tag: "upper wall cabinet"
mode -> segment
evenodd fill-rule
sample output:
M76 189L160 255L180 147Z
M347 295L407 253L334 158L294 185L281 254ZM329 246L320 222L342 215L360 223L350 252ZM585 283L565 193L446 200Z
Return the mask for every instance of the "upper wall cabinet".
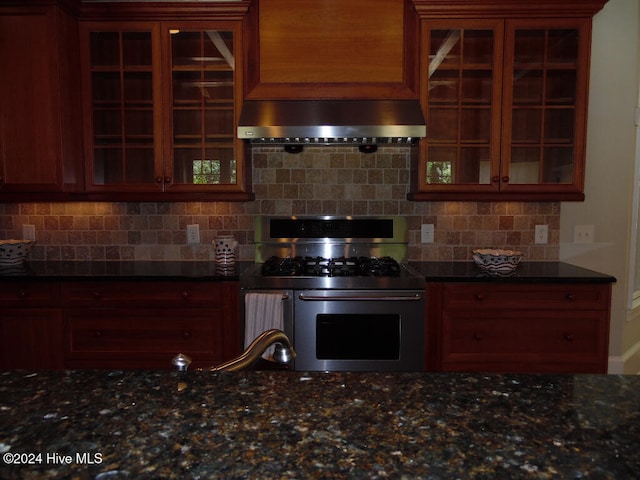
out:
M0 134L0 201L49 200L64 199L68 193L81 190L83 181L80 131L81 125L80 103L77 94L79 90L78 69L78 33L75 13L68 10L68 5L60 6L54 1L6 1L0 5Z
M245 32L247 36L245 60L247 77L246 86L246 97L250 99L299 98L313 99L330 98L413 98L417 96L417 65L418 17L409 0L332 0L315 1L309 0L252 0Z
M145 5L114 6L122 17L118 20L92 21L83 16L80 29L85 125L86 189L90 198L141 200L250 200L251 196L242 142L236 138L235 129L242 98L242 16L248 4L227 4L224 8L235 5L237 18L228 19L228 10L218 18L215 14L216 2L208 20L190 20L195 12L153 11L144 18L159 19L139 21ZM133 17L124 14L126 8L135 13Z
M427 122L427 137L421 141L419 159L413 167L413 184L409 198L415 200L453 199L458 200L583 200L588 86L592 16L605 4L602 0L556 3L543 0L534 3L526 2L498 1L486 6L472 0L430 1L413 0L421 17L420 87L421 99Z

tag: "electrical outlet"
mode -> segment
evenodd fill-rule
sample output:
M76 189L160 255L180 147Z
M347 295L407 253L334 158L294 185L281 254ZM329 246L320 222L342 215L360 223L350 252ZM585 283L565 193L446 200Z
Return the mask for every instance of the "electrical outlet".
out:
M548 242L548 225L535 225L535 236L534 243L537 244L547 244Z
M34 225L30 225L24 224L26 225L22 225L22 235L23 239L35 241L36 239L36 234L35 227Z
M595 229L594 225L574 225L574 244L587 244L594 243L594 239Z
M421 227L421 242L424 243L434 243L434 224L422 224Z
M199 244L200 242L199 225L197 224L193 224L191 225L187 225L186 230L187 228L187 244L192 245Z

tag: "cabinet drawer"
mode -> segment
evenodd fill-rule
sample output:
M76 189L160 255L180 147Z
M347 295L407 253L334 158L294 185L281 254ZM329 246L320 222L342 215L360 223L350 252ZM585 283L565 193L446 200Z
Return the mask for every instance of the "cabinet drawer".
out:
M202 310L198 309L167 315L167 311L150 309L138 312L114 309L107 312L90 310L76 311L65 311L64 316L66 352L69 358L93 356L99 359L126 354L143 357L147 354L164 354L168 366L172 355L182 352L192 355L209 357L222 352L221 313L216 310Z
M484 283L472 284L448 284L443 287L443 310L484 309L503 308L529 310L608 310L610 299L610 286L599 284L522 284L516 285L488 284Z
M53 306L59 305L60 299L60 289L57 283L26 281L12 279L11 282L2 282L0 286L0 306L4 308L15 307L30 307Z
M606 312L586 311L573 315L556 311L539 312L540 311L499 311L487 313L467 312L444 313L443 318L442 358L445 369L450 368L455 364L474 365L499 365L499 371L522 370L513 366L518 364L526 365L526 370L537 371L542 364L550 365L555 364L560 366L553 370L562 371L565 366L569 371L584 371L576 367L576 364L604 367L603 358L606 362L607 338L607 316ZM589 367L583 370L592 371Z
M64 284L62 290L63 301L66 307L98 307L113 308L126 306L131 307L156 307L173 308L196 307L216 307L222 304L221 287L213 282L190 282L136 281L110 281L108 282L69 282Z

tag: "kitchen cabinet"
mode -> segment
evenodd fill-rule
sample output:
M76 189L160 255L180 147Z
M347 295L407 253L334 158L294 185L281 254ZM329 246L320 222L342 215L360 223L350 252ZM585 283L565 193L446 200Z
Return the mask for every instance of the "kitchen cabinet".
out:
M246 99L406 98L416 98L418 81L417 61L418 19L410 0L376 0L374 7L369 0L325 0L321 2L302 2L295 0L271 0L265 3L253 0L247 19L244 62L246 73Z
M450 9L443 9L444 2L413 1L421 17L420 94L427 123L427 136L421 142L419 155L412 168L413 181L409 198L415 200L545 200L558 201L583 200L589 67L592 17L606 2L593 0L572 4L543 1L525 5L499 1L485 7L463 0L446 2Z
M81 138L78 134L81 128L81 111L78 97L79 85L78 27L70 2L40 1L5 1L0 7L0 74L0 201L64 200L69 193L81 191L83 187L83 171Z
M242 99L243 77L241 56L242 48L242 17L247 7L246 2L230 2L226 5L211 3L192 10L173 10L171 4L157 10L134 4L122 5L110 4L109 21L88 19L102 18L103 5L86 7L80 25L80 37L85 129L86 187L88 198L126 200L250 200L249 166L246 162L243 142L236 138L235 129ZM204 21L199 15L208 5L211 10Z
M486 283L427 283L427 297L429 301L427 316L427 370L443 371L546 372L593 373L607 373L611 284L550 284L538 283L504 284Z
M60 312L60 294L58 284L49 282L31 282L20 280L2 283L0 290L0 368L58 369L63 367L62 334L62 324Z
M79 282L69 281L62 284L65 364L68 368L172 368L171 360L177 353L184 353L194 360L193 367L208 367L237 356L241 351L237 303L238 299L237 284L233 282L218 283L194 281L166 282L162 281L99 281Z

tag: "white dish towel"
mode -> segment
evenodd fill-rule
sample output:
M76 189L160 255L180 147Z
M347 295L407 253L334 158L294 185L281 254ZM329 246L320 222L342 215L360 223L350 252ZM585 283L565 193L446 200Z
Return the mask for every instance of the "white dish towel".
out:
M283 318L282 297L282 293L246 293L245 298L245 350L252 341L262 333L270 329L278 329L283 330L284 326ZM263 358L268 358L272 356L275 346L270 346L263 355Z

